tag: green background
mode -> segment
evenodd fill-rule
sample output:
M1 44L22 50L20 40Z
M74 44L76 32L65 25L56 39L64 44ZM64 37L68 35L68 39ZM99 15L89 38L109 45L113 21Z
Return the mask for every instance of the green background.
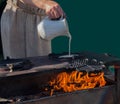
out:
M74 0L76 1L70 0L57 0L57 2L61 5L64 10L66 14L68 23L69 23L69 27L72 37L72 44L71 49L72 47L72 52L86 51L90 51L100 53L110 53L112 54L120 57L120 0ZM58 37L52 40L52 46L53 52L58 53L63 52L67 52L68 50L68 38L66 37Z

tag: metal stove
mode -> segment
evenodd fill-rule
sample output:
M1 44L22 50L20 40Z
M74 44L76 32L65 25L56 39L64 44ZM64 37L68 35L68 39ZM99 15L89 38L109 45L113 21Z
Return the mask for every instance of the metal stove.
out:
M71 53L74 54L72 57L66 57L64 56L68 54L67 53L57 54L52 53L47 56L35 57L28 58L24 59L12 59L2 60L0 63L0 104L4 103L4 104L8 103L12 104L16 103L23 104L120 104L120 99L119 101L120 95L120 59L116 57L109 54L98 54L90 52L80 52L78 53ZM103 71L105 74L105 78L107 82L107 84L103 87L96 87L92 89L82 90L67 93L61 92L56 92L51 96L50 97L49 91L44 91L45 87L50 88L50 87L47 82L52 78L50 77L64 71L67 72L74 71L72 70L77 70L82 72L84 71L89 73L92 72L98 72ZM111 72L111 67L114 71L115 72Z

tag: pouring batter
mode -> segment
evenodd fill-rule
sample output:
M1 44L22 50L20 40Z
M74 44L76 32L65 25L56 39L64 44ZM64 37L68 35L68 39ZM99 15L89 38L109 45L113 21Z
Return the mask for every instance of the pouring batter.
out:
M20 58L37 56L48 55L50 52L51 54L51 41L47 40L44 40L39 37L37 33L37 24L47 15L50 19L54 19L59 18L59 17L64 15L64 12L61 7L58 3L52 0L7 0L7 4L2 15L1 22L1 35L3 47L3 51L4 57L5 59L8 55L11 58Z

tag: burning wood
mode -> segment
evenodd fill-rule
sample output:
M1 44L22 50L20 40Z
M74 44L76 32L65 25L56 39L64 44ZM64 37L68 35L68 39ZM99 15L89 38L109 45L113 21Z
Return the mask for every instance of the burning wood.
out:
M89 73L85 72L87 73L77 71L73 71L69 73L68 72L64 72L60 73L49 82L49 84L52 88L50 94L52 96L54 91L58 91L63 90L65 92L70 92L78 90L88 89L92 88L105 86L106 82L104 78L104 72L100 72L96 73L92 72L93 73Z

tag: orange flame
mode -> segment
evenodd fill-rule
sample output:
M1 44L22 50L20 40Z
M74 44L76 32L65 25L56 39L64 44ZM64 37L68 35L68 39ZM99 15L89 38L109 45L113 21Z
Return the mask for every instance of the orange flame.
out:
M106 82L104 78L104 74L103 72L95 73L89 73L91 74L85 73L85 74L82 72L77 71L73 71L70 73L64 72L60 73L53 79L49 82L50 86L54 87L53 88L52 90L51 88L51 92L50 95L53 95L53 92L57 90L63 90L65 92L70 92L78 90L87 89L93 88L97 86L101 87L104 86L105 86Z

